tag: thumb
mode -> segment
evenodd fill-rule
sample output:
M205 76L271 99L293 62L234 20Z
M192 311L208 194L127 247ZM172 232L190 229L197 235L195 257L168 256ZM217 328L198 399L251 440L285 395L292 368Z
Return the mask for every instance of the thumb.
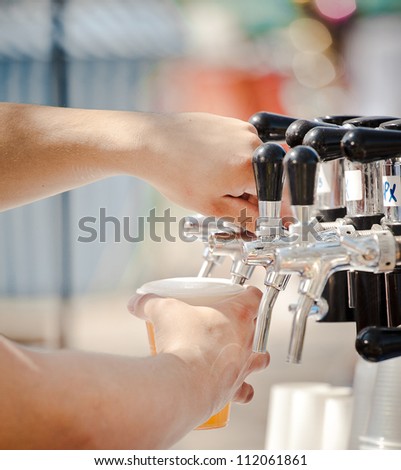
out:
M132 314L139 318L146 320L150 319L150 312L159 302L163 298L153 294L134 294L129 300L127 306L128 311Z

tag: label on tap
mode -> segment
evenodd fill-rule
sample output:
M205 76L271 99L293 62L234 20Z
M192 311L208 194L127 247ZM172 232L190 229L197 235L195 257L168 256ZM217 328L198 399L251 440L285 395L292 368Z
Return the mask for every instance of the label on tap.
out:
M319 169L317 187L317 193L319 194L326 193L330 193L331 191L330 186L328 181L331 179L331 167L324 166L326 165L320 165Z
M401 206L401 176L382 176L383 190L383 206L388 207Z
M363 196L362 185L362 172L359 170L348 170L344 172L345 180L346 201L357 201L362 200Z

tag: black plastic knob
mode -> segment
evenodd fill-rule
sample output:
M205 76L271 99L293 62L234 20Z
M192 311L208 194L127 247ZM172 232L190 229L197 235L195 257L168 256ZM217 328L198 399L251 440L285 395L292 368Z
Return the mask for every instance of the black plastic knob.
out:
M378 127L381 123L392 120L398 119L397 117L385 116L363 116L351 119L350 119L343 122L343 124L350 124L356 127L363 127L374 128Z
M342 127L316 127L310 130L305 136L303 140L303 145L309 146L316 150L322 161L328 161L343 157L341 146L341 140L349 130Z
M281 201L283 185L283 170L284 172L283 162L286 151L278 144L269 142L261 145L254 151L252 162L254 173L257 192L259 201Z
M372 327L368 327L362 330L361 330L356 339L355 346L359 355L370 362L377 362L401 356L401 328Z
M258 133L260 139L264 142L275 140L284 140L286 131L289 125L298 118L295 118L283 115L270 113L266 112L258 112L250 117L249 122L254 125Z
M353 119L360 117L359 115L325 115L327 116L322 116L314 118L314 121L328 123L339 125L342 125L343 122L348 120Z
M310 206L314 204L314 198L316 177L319 160L319 156L315 150L310 147L301 145L294 148L287 152L284 161L285 166L289 183L290 193L291 205L296 206L304 205L306 206Z
M401 155L401 131L394 131L383 129L356 128L347 132L342 139L341 143L341 147L344 155L352 161L367 163L396 157Z
M381 124L380 124L379 128L382 128L390 130L401 130L401 119L394 119L396 120L387 121Z
M289 125L285 134L286 143L291 147L303 144L303 140L305 136L310 130L319 126L325 126L331 128L338 128L339 126L332 124L315 121L305 120L301 119L295 121Z

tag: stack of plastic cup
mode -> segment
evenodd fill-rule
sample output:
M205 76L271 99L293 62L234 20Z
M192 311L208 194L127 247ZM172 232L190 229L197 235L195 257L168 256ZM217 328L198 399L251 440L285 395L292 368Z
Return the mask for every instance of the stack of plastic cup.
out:
M329 389L330 385L326 383L308 382L291 382L289 383L281 383L272 385L270 392L270 398L269 402L265 448L270 450L287 449L291 449L291 432L293 424L293 416L296 414L294 408L294 395L298 392L303 390L308 394L311 390L318 389Z
M360 436L360 449L378 449L394 450L401 449L401 357L381 362L378 367L377 376L373 392L371 410L365 434Z
M337 448L339 441L343 440L342 449L346 449L348 443L351 420L344 419L345 412L340 408L351 409L352 390L348 387L330 387L316 387L309 390L305 389L296 391L293 396L292 409L292 419L289 438L289 448L295 450L306 450L333 449ZM326 411L330 412L330 416L326 415ZM341 413L337 416L333 415L337 412ZM326 425L326 418L328 421Z
M351 387L333 387L325 398L324 419L322 432L321 449L326 450L343 450L348 448L352 420L353 396L353 392Z
M350 437L348 448L354 450L359 449L359 440L360 436L365 434L367 427L370 414L372 400L378 367L377 363L369 362L359 357L355 367L353 386L354 401Z
M307 382L285 383L276 384L271 387L265 448L271 450L285 449L289 450L346 449L348 445L352 413L352 401L353 397L351 387L333 387L327 383Z

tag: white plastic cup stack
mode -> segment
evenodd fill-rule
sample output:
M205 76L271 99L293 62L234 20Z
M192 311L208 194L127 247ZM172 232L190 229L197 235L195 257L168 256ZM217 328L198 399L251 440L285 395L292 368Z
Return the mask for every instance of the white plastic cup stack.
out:
M269 450L290 450L347 449L351 424L353 395L351 387L334 387L327 383L313 382L298 382L293 383L284 383L276 384L271 387L268 415L265 448Z
M343 450L348 448L352 419L353 398L352 387L333 387L326 396L325 401L324 417L321 444L321 449L326 450Z

